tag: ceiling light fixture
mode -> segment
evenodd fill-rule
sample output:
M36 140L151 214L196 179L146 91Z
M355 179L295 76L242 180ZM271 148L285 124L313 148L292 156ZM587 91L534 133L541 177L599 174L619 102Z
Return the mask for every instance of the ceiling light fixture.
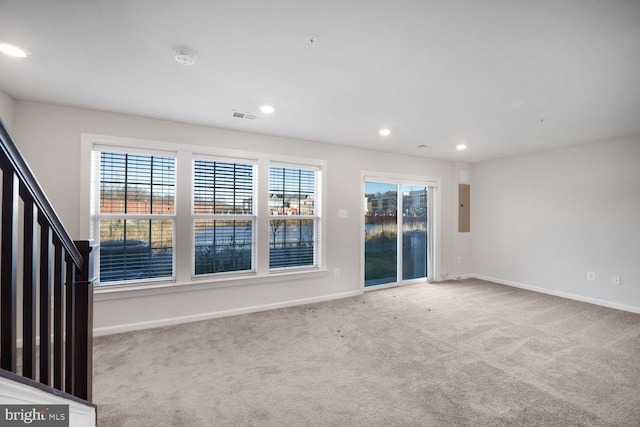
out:
M7 55L18 58L24 58L30 56L30 52L15 45L4 41L0 41L0 51Z
M379 130L379 134L382 136L387 136L391 133L390 129L384 128Z
M458 144L456 147L457 150L462 151L466 149L467 147L467 145L463 144Z
M176 51L174 57L176 61L182 65L189 66L193 65L196 61L196 57L195 53L187 49L181 48Z
M274 112L275 110L273 106L268 105L264 105L259 107L260 111L265 114L270 114Z

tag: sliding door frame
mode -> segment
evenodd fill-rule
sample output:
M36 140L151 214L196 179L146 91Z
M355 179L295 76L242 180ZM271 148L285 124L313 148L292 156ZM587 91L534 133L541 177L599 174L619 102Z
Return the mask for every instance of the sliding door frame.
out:
M441 267L441 182L440 178L386 173L369 171L361 171L361 197L365 198L365 182L376 182L396 185L398 189L398 204L397 208L398 214L398 227L402 220L402 185L424 186L428 188L427 213L428 232L427 237L427 277L407 280L402 280L402 233L398 233L397 246L397 278L396 282L369 287L365 287L365 220L366 208L365 203L361 203L360 214L361 227L360 262L360 286L362 291L374 290L423 282L434 282L440 277Z

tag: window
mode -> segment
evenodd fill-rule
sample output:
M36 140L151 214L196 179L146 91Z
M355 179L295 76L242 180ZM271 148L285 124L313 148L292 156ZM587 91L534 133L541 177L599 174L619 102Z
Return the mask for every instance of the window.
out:
M322 224L322 182L325 161L294 158L184 144L136 140L96 135L83 135L83 209L81 230L91 231L90 237L100 244L95 256L96 286L104 292L111 288L121 290L141 288L153 293L155 289L192 284L198 287L239 285L323 271Z
M100 244L100 282L105 283L145 279L173 277L173 248L175 221L175 158L171 157L112 152L99 152L99 214L96 222Z
M252 270L254 247L253 243L254 227L253 164L231 163L196 159L194 162L193 191L194 241L194 274L199 275L215 273Z
M316 214L317 175L318 171L314 169L271 166L269 177L269 220L270 238L269 268L317 266L317 240L319 224L319 218Z

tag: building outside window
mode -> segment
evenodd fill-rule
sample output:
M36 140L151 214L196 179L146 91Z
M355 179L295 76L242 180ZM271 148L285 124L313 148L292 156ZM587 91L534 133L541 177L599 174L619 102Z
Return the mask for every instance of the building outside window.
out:
M312 266L317 264L316 252L319 218L316 214L316 176L318 172L314 169L271 166L269 177L269 199L270 253L269 264L270 268Z

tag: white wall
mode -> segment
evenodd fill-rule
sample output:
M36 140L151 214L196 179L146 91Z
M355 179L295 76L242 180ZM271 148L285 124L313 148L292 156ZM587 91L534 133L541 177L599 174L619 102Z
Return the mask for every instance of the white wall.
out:
M596 303L640 312L640 135L632 138L588 144L563 149L474 164L472 192L472 243L473 271L476 275ZM622 286L612 285L612 275L622 275ZM596 281L586 281L586 271L596 272Z
M7 128L11 134L12 133L14 118L15 104L14 100L2 91L0 89L0 118Z
M0 111L12 118L13 136L73 238L87 238L86 232L80 230L80 134L89 133L210 146L322 159L327 160L328 192L326 224L328 228L328 271L341 268L341 278L328 274L304 280L286 281L130 298L98 296L95 307L95 326L102 332L116 331L122 328L158 325L168 321L196 319L218 314L226 314L358 292L360 288L360 174L362 170L434 177L442 179L442 271L454 275L472 274L501 282L636 311L640 309L640 169L636 164L640 159L640 137L591 144L471 165L384 153L138 117L6 99L11 102L0 103ZM471 233L457 233L457 186L462 170L468 172L471 189ZM622 276L622 286L611 285L613 274ZM596 271L596 281L586 282L586 271ZM348 209L349 218L338 219L338 209Z
M101 332L118 330L122 325L148 326L164 319L197 319L208 314L238 312L246 309L274 307L287 302L323 298L334 295L347 295L360 290L360 246L361 170L441 178L442 202L442 270L453 271L453 235L455 228L453 211L458 200L453 185L453 164L449 162L356 149L292 139L268 136L131 116L19 101L16 105L14 138L73 238L87 238L86 232L79 229L80 201L80 139L82 133L89 133L210 146L327 160L327 208L328 270L342 269L339 279L328 273L312 279L286 281L139 297L110 299L96 296L95 325ZM338 219L338 209L346 209L350 215L345 219Z

